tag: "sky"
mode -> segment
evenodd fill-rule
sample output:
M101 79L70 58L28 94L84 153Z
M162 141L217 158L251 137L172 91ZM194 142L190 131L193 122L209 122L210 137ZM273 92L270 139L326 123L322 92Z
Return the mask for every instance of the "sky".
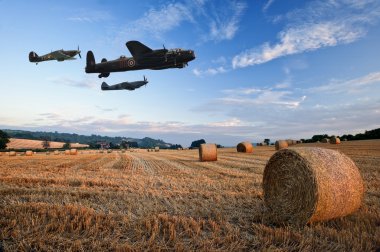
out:
M260 142L264 140L311 138L315 134L343 135L348 133L355 134L380 127L380 0L325 0L321 1L243 0L124 1L120 0L46 1L0 0L0 50L2 60L0 70L0 129L20 129L36 131L54 131L89 135L93 134L139 138L150 137L189 147L192 141L203 138L207 142L233 146L242 141ZM92 50L98 63L103 58L110 60L131 55L124 44L131 40L138 40L152 49L171 48L193 49L197 57L184 69L144 70L113 73L107 78L99 79L96 74L85 74L85 52ZM35 64L27 61L30 50L42 55L58 49L75 50L79 45L83 59L60 62L52 61ZM100 91L101 83L115 84L120 82L142 80L145 74L149 84L134 91Z

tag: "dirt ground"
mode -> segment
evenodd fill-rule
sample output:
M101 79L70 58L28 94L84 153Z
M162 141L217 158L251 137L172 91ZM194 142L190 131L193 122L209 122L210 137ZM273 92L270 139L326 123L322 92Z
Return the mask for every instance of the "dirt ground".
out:
M263 200L262 179L265 164L275 151L273 146L255 147L253 154L239 153L233 148L219 149L217 162L199 162L197 150L161 150L157 152L142 150L127 152L98 153L94 151L84 151L75 156L37 154L33 156L0 156L0 251L34 250L55 251L129 251L138 250L213 251L373 251L380 248L380 140L343 142L339 145L325 144L301 144L296 146L313 146L337 149L352 158L357 165L365 182L365 195L363 205L356 213L346 217L299 227L270 225L265 223L265 209Z

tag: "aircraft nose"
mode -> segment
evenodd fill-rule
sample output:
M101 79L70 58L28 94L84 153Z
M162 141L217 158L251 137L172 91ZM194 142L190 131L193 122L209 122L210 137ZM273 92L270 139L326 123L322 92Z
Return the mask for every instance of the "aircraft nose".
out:
M189 53L189 56L191 60L194 60L196 57L195 52L191 50Z

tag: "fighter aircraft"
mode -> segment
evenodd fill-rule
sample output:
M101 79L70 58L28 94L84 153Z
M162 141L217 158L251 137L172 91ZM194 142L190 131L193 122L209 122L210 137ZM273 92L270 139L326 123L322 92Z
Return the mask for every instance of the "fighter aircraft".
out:
M42 56L38 56L34 51L31 51L29 54L29 60L30 62L38 64L39 62L53 60L61 61L68 60L74 60L77 58L73 58L78 54L81 59L81 52L79 49L79 45L77 50L57 50Z
M103 82L101 86L101 90L105 91L108 90L122 90L124 89L132 91L133 90L147 84L148 82L144 75L144 79L143 81L125 82L109 86L106 82Z
M107 59L103 58L100 63L96 63L94 55L92 51L87 51L87 59L85 71L87 73L99 73L98 77L100 78L109 76L111 72L117 72L146 69L157 70L172 68L183 68L191 61L195 59L195 54L193 50L173 49L168 50L164 47L163 49L153 50L138 41L130 41L126 43L126 45L132 55L132 57L121 56L117 59L109 61Z

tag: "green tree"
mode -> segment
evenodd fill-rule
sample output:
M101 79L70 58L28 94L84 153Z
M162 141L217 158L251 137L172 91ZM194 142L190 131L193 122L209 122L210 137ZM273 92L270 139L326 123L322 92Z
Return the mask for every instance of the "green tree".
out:
M63 147L65 149L69 149L70 147L70 143L68 142L64 144Z
M8 142L9 144L9 137L7 133L1 130L0 131L0 149L5 149L7 145Z
M201 144L203 144L207 142L203 139L201 139L199 140L193 141L191 144L191 148L199 148Z
M51 137L47 137L47 136L45 137L41 137L42 141L42 146L45 150L46 149L50 148L50 140L49 138Z

